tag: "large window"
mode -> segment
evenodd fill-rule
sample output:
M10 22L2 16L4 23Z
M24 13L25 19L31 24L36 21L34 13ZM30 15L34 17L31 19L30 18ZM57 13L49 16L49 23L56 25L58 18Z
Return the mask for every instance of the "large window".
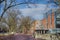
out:
M60 13L57 13L56 16L56 28L60 28Z

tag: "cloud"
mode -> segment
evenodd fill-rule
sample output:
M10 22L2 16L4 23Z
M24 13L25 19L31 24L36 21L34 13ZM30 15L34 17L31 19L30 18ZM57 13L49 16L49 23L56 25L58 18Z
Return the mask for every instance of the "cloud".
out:
M36 19L42 19L43 17L43 13L45 13L49 11L50 10L52 9L50 8L48 8L46 4L35 4L38 6L36 8L32 7L34 8L30 8L20 9L22 12L24 16L31 16L35 18ZM30 4L30 6L31 6L31 5ZM33 5L32 4L32 6L33 6Z
M51 9L49 8L46 9L46 5L44 4L35 4L39 7L35 8L31 8L21 9L22 13L25 14L29 14L27 15L32 14L36 14L34 15L39 14L40 14L44 13L49 10Z

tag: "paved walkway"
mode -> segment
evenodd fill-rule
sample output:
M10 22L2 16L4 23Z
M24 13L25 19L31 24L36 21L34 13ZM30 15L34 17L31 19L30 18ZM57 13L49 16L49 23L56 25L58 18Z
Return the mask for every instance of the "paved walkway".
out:
M37 40L37 39L33 38L32 35L31 35L19 34L18 33L16 34L12 35L14 34L7 36L9 35L1 36L0 35L0 40ZM43 39L39 39L38 40L42 40Z
M0 36L0 40L36 40L30 35L26 35L20 34L22 35L18 34L17 35L13 35L5 36Z

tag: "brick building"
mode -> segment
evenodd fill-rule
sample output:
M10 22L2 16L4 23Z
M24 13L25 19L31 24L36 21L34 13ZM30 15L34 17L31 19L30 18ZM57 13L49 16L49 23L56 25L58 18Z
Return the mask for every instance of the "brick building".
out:
M50 10L52 11L48 11L46 16L46 12L45 15L45 16L42 20L38 21L38 20L33 22L33 26L31 30L33 30L32 34L33 33L35 32L36 37L37 36L41 34L50 33L51 30L51 33L56 33L56 29L59 34L60 32L60 25L59 27L60 24L60 13L55 13L58 11ZM37 26L36 25L38 25L38 29ZM58 16L59 18L57 18ZM57 23L58 21L58 25ZM57 21L57 19L58 19L58 20ZM41 21L41 22L40 23L40 21ZM42 25L44 26L41 26ZM39 29L39 27L40 27L40 28ZM37 28L37 29L36 30L36 28Z
M34 20L32 24L32 26L30 30L30 34L33 34L35 31L36 30L41 28L41 21L39 20Z
M48 14L47 18L42 19L42 24L43 24L45 29L54 29L55 27L55 19L54 21L55 17L54 12L50 13L52 14Z
M29 32L33 34L35 32L37 32L41 34L46 33L48 33L46 32L50 29L54 29L55 27L55 18L54 20L55 16L54 14L56 13L53 12L49 13L49 11L46 19L46 17L41 20L36 20L31 24L33 25L31 29L33 31Z
M47 30L51 32L49 33L60 33L60 9L55 10L57 11L51 10L50 12L48 11L45 18L42 19L42 23L45 29L47 29Z

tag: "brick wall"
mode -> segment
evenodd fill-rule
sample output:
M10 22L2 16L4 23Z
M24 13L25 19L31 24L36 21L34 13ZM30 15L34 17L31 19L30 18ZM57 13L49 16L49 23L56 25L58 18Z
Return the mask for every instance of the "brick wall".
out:
M54 23L54 12L52 12L52 15L48 14L48 18L45 18L41 20L42 24L43 25L45 29L53 29L55 24ZM38 21L35 20L33 23L33 25L29 33L32 34L33 34L36 29L36 24L37 26Z
M42 23L45 28L49 29L53 29L55 24L54 23L54 13L53 11L51 16L51 14L48 14L48 18L46 18L42 19Z

